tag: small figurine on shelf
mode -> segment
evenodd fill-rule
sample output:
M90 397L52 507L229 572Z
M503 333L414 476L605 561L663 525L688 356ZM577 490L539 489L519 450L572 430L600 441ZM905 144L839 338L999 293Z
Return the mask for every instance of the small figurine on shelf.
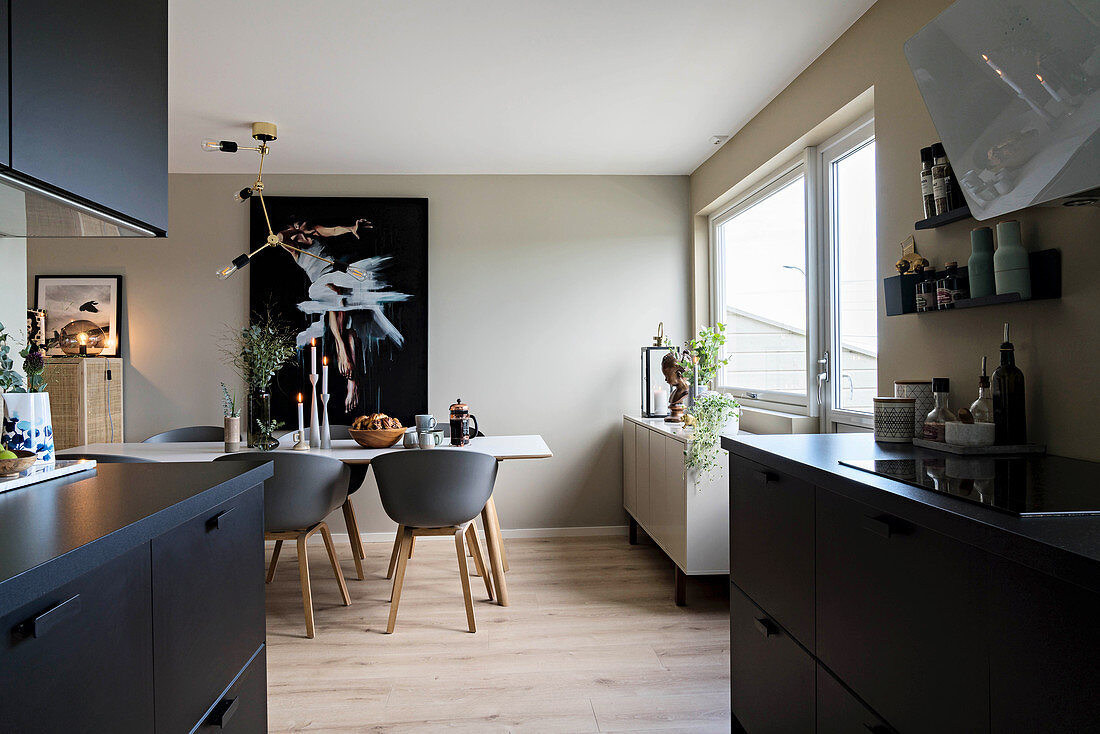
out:
M688 396L690 388L684 373L685 371L679 355L676 351L670 351L662 358L662 370L666 381L672 389L669 401L669 410L671 415L664 420L668 422L681 423L684 409L684 399Z

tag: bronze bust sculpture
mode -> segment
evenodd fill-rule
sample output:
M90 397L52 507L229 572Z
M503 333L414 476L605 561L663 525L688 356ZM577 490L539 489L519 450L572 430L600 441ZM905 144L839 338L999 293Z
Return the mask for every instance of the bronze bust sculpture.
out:
M682 402L689 395L689 385L686 379L676 351L671 351L662 358L662 370L665 379L672 389L669 405L674 405Z

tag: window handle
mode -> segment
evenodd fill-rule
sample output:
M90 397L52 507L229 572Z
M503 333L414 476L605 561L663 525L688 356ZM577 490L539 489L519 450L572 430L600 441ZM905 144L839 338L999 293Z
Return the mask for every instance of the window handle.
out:
M818 382L817 397L817 402L819 406L824 406L825 390L826 383L830 380L829 374L830 370L829 364L830 360L829 353L827 350L821 358L817 360L817 364L821 365L822 371L818 373L817 378Z

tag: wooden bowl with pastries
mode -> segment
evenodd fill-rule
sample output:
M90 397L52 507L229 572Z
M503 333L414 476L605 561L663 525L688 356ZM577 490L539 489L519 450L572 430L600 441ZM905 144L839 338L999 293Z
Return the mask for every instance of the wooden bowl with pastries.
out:
M374 413L356 418L349 430L350 437L359 445L366 448L387 448L392 446L402 439L405 429L400 420L382 413Z

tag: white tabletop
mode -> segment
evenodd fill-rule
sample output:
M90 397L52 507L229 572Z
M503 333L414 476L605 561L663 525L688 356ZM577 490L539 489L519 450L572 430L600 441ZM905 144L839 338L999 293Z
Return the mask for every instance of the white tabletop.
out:
M210 461L225 453L223 442L188 442L184 443L98 443L79 446L56 452L59 458L70 453L86 453L133 456L160 462L195 462ZM468 447L454 448L445 445L431 450L451 450L474 451L489 454L500 460L552 458L552 453L540 435L521 435L517 436L492 436L473 438ZM332 448L327 450L311 449L308 453L330 456L349 464L369 464L371 459L381 454L396 451L410 451L422 449L404 449L400 446L384 449L368 449L360 446L350 439L332 440ZM278 450L290 450L289 438L285 437ZM242 451L254 452L260 460L264 452L242 447Z

